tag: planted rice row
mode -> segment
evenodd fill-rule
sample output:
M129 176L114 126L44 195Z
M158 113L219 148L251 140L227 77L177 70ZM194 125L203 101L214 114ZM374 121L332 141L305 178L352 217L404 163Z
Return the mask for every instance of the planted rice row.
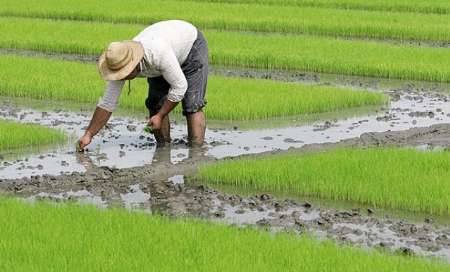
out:
M233 78L217 76L211 76L208 86L207 98L209 106L205 109L209 118L219 120L249 120L294 115L329 112L356 107L382 104L388 101L386 96L380 93L369 92L315 85L304 85L293 83L286 83L267 80ZM9 67L0 74L0 95L8 96L80 102L86 102L95 104L103 93L105 83L98 74L95 65L69 61L52 60L43 58L31 58L16 56L0 56L0 67ZM144 102L148 92L147 80L139 79L132 82L132 92L128 95L126 85L120 99L121 107L132 110L138 110L145 111Z
M425 13L448 14L450 13L450 2L446 0L435 0L431 1L415 0L374 0L370 1L364 0L193 0L197 2L232 3L245 3L252 4L275 5L297 6L312 7L321 7L332 8L351 9L374 10L389 11L400 11ZM194 1L192 0L183 0L186 1Z
M2 151L20 148L24 148L36 146L40 146L64 141L67 138L63 132L38 125L30 124L25 124L17 123L0 119L0 152Z
M272 191L336 200L353 201L370 205L374 207L380 207L419 211L436 214L450 214L450 153L445 151L439 152L427 152L410 149L381 148L379 149L341 149L318 153L296 153L264 157L259 159L252 158L224 161L211 165L203 166L199 172L199 180L213 184L222 184L262 191Z
M394 45L364 41L347 40L303 35L288 35L274 34L268 35L214 31L204 31L210 47L210 63L218 65L237 66L254 68L300 70L304 71L350 75L446 82L450 82L450 55L447 48L432 48ZM12 48L29 49L41 51L99 55L109 42L117 40L131 39L146 26L138 25L102 23L15 18L0 18L0 48Z
M187 20L204 29L233 30L246 31L269 32L300 33L333 36L358 37L366 37L383 39L420 40L450 42L450 15L403 13L395 12L354 10L278 5L237 4L164 0L131 0L125 5L119 0L102 1L98 2L89 0L72 1L68 0L37 0L24 2L9 0L3 0L0 6L0 15L11 16L100 21L120 23L129 23L150 24L157 21L176 18Z
M0 224L0 254L2 258L0 265L0 271L173 271L300 271L309 272L316 271L357 272L361 271L434 272L448 271L449 265L438 261L394 256L375 251L369 251L337 245L328 241L320 242L306 236L299 237L292 234L273 234L248 228L239 228L185 219L172 220L166 217L152 216L142 213L131 213L124 210L99 210L93 207L65 204L34 203L33 205L16 200L0 199L0 218L7 218L7 224Z

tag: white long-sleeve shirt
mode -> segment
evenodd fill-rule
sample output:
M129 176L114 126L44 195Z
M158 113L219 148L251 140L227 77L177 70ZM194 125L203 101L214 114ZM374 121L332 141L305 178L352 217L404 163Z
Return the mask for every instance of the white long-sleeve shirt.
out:
M197 37L197 29L191 24L187 22L179 20L170 20L156 23L146 28L132 39L141 43L144 49L144 55L143 60L139 63L141 70L137 77L154 77L163 76L166 81L171 85L168 94L168 99L173 102L178 102L182 100L187 89L187 81L181 69L181 65L186 59ZM100 100L97 106L110 112L113 112L117 106L118 102L125 80L119 80L115 81L107 81L104 95Z

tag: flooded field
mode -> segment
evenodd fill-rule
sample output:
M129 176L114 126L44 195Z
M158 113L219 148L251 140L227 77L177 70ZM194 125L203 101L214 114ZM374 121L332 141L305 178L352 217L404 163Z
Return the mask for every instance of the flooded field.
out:
M364 133L369 132L397 131L417 127L424 127L436 124L448 123L450 119L450 104L446 102L450 97L447 93L437 93L418 91L397 91L389 93L392 101L388 107L380 108L375 112L370 112L341 119L340 117L312 122L289 120L284 120L281 126L274 124L272 128L249 129L243 130L236 125L229 128L208 128L206 135L207 145L203 153L205 156L218 159L236 156L301 147L306 144L329 143L359 136ZM88 154L97 165L121 168L140 166L152 163L156 147L154 139L151 135L143 131L145 122L139 119L123 117L115 117L110 122L101 137L97 137L89 148ZM73 171L84 172L83 163L77 162L74 152L73 143L71 143L47 154L39 154L23 159L4 162L0 174L0 178L19 178L23 176L49 174L53 175ZM75 138L82 135L90 117L87 113L79 113L60 111L38 111L4 103L0 108L0 114L3 118L16 121L41 124L66 131ZM175 124L172 128L172 136L174 140L171 149L159 154L157 159L176 163L189 157L189 149L186 145L186 124ZM212 127L221 125L212 123Z
M59 2L50 0L27 4L6 0L0 7L0 67L0 122L0 189L0 216L11 219L0 227L0 252L5 261L0 270L43 268L61 271L73 266L85 270L138 270L145 266L156 271L291 271L376 271L447 271L450 263L450 206L447 157L450 146L450 30L448 26L450 5L444 1L433 3L394 1L335 0L331 1L274 0L188 0L151 1L133 0L126 6L115 0L102 4L84 0ZM177 108L171 115L171 143L158 148L154 135L146 131L148 112L143 106L148 90L146 69L153 69L167 80L167 70L157 67L158 59L141 58L141 64L132 70L141 77L122 91L118 109L83 152L76 152L76 141L85 133L105 84L95 69L100 54L110 42L131 39L148 24L174 18L189 21L206 37L203 64L209 67L206 114L207 124L204 146L195 148L189 147L186 121ZM28 135L31 128L42 131L41 135ZM400 150L407 150L402 157L392 157ZM55 256L56 261L48 263L48 256ZM14 124L16 129L6 129L6 125ZM89 264L84 256L93 257Z

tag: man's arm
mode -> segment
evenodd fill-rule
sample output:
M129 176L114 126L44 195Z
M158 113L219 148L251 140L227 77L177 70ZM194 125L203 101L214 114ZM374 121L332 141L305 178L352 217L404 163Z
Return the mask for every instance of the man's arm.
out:
M79 143L79 148L82 149L84 148L91 143L93 137L105 126L109 119L112 113L106 110L99 107L96 107L93 116L87 129L86 130L84 135L80 138Z
M187 80L173 51L167 46L158 52L159 60L157 64L160 71L162 71L162 75L166 81L170 84L170 89L169 89L167 98L159 112L155 115L150 118L149 124L152 128L156 130L160 129L161 125L161 120L173 110L176 106L183 98L188 86Z
M167 115L176 107L179 102L173 102L167 99L166 99L162 107L158 113L150 118L148 125L154 130L158 130L162 128L161 127L162 119Z
M97 106L92 117L88 127L85 132L85 133L79 140L79 148L82 149L91 143L93 137L105 126L109 119L116 106L122 89L124 84L123 80L118 81L109 81L106 87L105 95L104 96Z
M86 128L86 133L89 133L92 137L94 136L105 126L109 119L112 114L112 113L102 108L98 107L96 107L93 116L87 129Z

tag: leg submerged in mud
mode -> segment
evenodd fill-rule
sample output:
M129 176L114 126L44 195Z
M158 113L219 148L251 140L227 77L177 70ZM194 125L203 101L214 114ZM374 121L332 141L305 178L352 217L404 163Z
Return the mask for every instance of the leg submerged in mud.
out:
M204 141L206 125L205 116L203 111L197 111L199 112L188 114L186 117L187 120L188 136L189 145L193 147L199 147L203 145Z

